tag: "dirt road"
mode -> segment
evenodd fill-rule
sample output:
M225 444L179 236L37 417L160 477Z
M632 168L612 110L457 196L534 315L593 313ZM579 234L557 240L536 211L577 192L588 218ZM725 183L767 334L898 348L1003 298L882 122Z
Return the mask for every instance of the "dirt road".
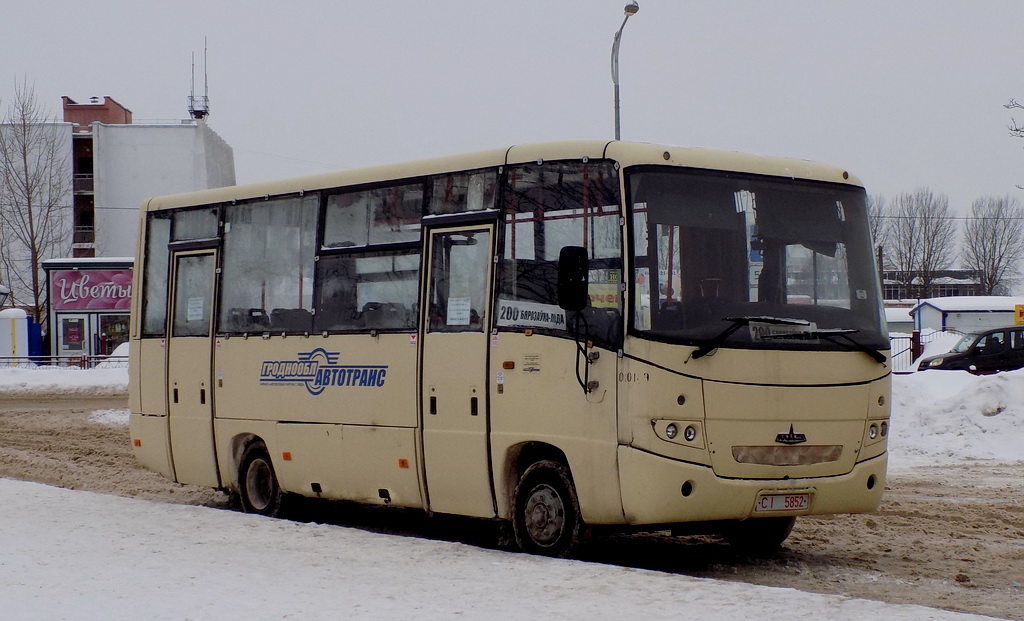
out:
M884 502L877 514L800 519L781 554L765 559L740 558L726 545L710 537L671 537L664 533L596 538L582 553L584 559L691 575L941 608L1024 621L1024 463L1009 465L971 464L891 473ZM175 484L137 466L131 454L127 427L92 421L94 411L125 408L125 399L84 399L46 401L6 401L0 404L0 477L28 480L64 487L169 502L229 508L227 495L211 490ZM461 521L440 529L418 517L388 517L351 510L341 512L330 510L326 521L377 530L392 529L473 542L472 527Z

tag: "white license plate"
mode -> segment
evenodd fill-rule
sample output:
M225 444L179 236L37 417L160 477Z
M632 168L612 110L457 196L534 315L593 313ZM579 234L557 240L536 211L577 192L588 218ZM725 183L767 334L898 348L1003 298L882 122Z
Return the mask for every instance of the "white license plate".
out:
M793 493L791 494L763 494L758 497L754 509L756 513L767 512L792 511L799 511L809 509L809 493Z

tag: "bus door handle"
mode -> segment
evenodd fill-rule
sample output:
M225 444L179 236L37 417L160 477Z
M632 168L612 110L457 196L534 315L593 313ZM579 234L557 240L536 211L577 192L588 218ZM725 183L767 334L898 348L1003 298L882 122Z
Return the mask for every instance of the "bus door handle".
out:
M471 397L471 416L478 416L478 397Z
M172 392L173 393L172 395L173 403L177 404L178 402L178 389L174 388Z
M429 415L437 415L437 402L435 396L431 396L429 402Z
M203 387L200 391L200 402L201 406L206 404L206 391Z

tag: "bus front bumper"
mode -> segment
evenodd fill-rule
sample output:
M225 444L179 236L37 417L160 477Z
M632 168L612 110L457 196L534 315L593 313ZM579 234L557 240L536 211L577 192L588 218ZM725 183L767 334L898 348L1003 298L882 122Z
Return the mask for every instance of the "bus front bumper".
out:
M631 525L664 524L699 521L744 519L754 517L813 515L872 512L879 506L885 485L887 454L858 463L846 475L812 478L799 478L798 471L791 473L780 471L780 479L727 479L716 476L711 467L673 460L629 447L620 445L618 451L623 508L626 523Z

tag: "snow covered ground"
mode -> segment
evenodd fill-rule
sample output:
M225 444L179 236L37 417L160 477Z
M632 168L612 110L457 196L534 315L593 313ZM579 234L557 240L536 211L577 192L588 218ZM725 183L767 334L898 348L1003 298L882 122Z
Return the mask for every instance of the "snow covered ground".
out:
M905 606L583 562L547 559L448 542L373 533L341 527L272 520L215 509L175 505L108 496L0 479L0 602L5 620L193 619L377 619L412 613L422 618L516 619L539 616L570 619L803 619L970 619L979 617L914 606ZM1015 462L1024 459L1024 370L984 377L949 371L931 371L894 377L890 465L892 470L976 461ZM0 397L120 394L128 380L126 369L82 371L0 369ZM91 418L99 424L126 425L127 410L97 410Z

